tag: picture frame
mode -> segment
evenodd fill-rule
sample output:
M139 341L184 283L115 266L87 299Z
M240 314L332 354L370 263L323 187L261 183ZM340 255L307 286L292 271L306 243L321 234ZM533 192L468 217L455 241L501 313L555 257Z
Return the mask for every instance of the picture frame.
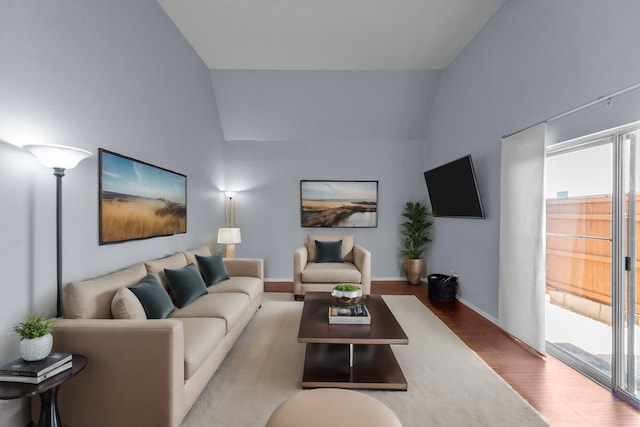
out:
M101 148L99 152L99 244L103 245L177 234L187 233L187 179L185 175Z
M377 210L378 200L378 180L300 180L300 209L301 227L319 228L377 228L378 218Z

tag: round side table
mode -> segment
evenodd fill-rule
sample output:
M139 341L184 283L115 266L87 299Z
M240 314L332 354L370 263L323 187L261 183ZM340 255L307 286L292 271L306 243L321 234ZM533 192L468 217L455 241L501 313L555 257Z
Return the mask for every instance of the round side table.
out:
M41 407L39 421L39 427L61 427L60 419L57 406L57 395L59 387L70 378L74 376L85 368L88 361L87 357L77 354L72 354L72 367L38 384L21 383L0 381L0 400L10 400L40 395Z

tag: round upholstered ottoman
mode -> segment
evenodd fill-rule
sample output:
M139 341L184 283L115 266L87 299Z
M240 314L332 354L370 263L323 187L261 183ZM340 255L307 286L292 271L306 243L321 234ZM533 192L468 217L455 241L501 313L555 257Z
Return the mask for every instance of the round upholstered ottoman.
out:
M376 399L366 394L354 391L341 389L324 388L322 389L303 390L290 397L276 408L269 420L266 427L369 427L401 427L401 423L395 414L385 405Z

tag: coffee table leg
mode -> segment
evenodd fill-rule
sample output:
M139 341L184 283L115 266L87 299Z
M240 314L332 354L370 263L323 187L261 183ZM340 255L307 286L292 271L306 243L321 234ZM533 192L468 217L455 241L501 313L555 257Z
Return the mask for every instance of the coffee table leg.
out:
M349 344L349 367L352 368L353 368L353 360L354 348L354 344Z
M57 405L57 398L58 386L51 389L40 394L41 406L39 421L39 427L60 427L61 425Z

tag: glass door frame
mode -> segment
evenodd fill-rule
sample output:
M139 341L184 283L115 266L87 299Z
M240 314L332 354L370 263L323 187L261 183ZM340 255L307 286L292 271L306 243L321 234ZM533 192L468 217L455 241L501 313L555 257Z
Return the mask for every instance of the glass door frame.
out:
M605 133L588 135L548 146L546 152L546 159L555 155L560 155L604 145L611 145L611 160L612 164L606 166L612 169L612 175L614 170L615 143L610 131ZM546 341L546 347L548 352L555 357L571 367L609 390L613 390L613 361L612 364L612 374L609 376L592 366L583 360L569 353L550 341ZM612 247L612 272L614 267L613 264L614 248L614 230L613 227L608 237L604 237L581 235L568 235L565 237L609 241ZM615 198L615 183L612 183L611 194L613 205ZM615 221L614 217L613 206L612 207L612 226ZM611 280L613 280L613 273L612 273L610 283L612 287Z
M636 241L638 237L635 222L636 214L635 203L629 203L629 211L625 206L626 196L625 179L629 176L631 195L635 194L635 175L640 165L636 164L636 160L640 160L634 153L638 148L640 129L640 121L622 126L552 145L547 147L546 156L578 150L603 144L612 144L612 206L611 255L612 338L611 349L612 353L611 379L584 362L570 355L548 341L547 346L549 353L580 372L609 389L617 396L640 409L640 390L635 390L636 372L640 367L635 365L635 340L634 329L638 327L635 323L636 277L635 271L636 263ZM631 132L636 132L636 138L626 146L625 139ZM627 315L626 307L632 307L631 316Z
M636 390L636 367L635 352L636 347L635 336L635 316L637 282L636 271L636 248L638 236L636 226L637 216L635 198L637 194L636 189L637 159L637 136L640 131L640 125L634 124L621 128L615 133L616 143L614 147L614 204L613 208L614 244L613 249L616 262L613 264L612 303L613 352L612 365L612 390L615 395L637 407L640 407L640 390ZM627 137L633 133L633 140ZM627 189L625 182L629 184Z

